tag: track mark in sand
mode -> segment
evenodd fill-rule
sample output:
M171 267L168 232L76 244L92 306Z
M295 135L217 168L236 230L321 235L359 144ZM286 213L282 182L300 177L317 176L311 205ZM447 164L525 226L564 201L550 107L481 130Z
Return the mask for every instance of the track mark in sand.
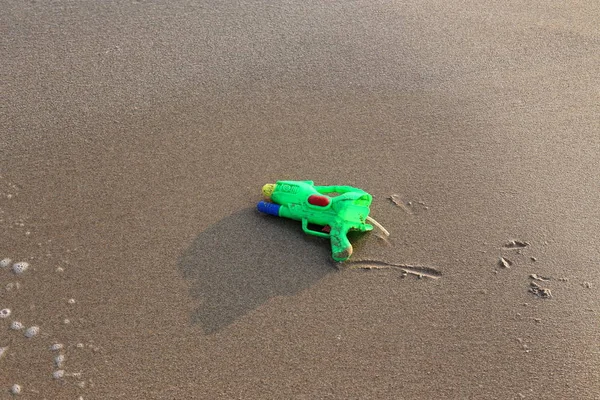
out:
M406 206L402 200L399 195L395 194L392 195L387 198L395 205L403 210L407 213L409 214L413 214L413 212Z
M545 282L546 281L550 281L551 279L550 277L546 277L535 274L530 274L530 276L529 277L534 280L539 281Z
M500 258L498 261L498 265L503 268L511 268L511 267L514 263L510 260L504 257L500 257Z
M516 240L511 240L502 247L505 249L522 249L529 246L530 244L529 242Z
M387 197L394 205L401 209L408 214L414 215L415 214L420 214L424 210L428 210L429 206L423 201L403 201L400 195L396 194L391 194L393 195Z
M411 274L420 277L425 277L434 279L438 279L443 275L440 271L434 268L430 267L401 264L395 264L374 260L360 260L358 261L349 261L337 264L339 269L365 269L369 270L380 269L398 269L407 274Z
M553 296L549 288L546 288L542 287L533 281L531 281L530 284L529 292L532 293L538 297L546 299L552 298Z

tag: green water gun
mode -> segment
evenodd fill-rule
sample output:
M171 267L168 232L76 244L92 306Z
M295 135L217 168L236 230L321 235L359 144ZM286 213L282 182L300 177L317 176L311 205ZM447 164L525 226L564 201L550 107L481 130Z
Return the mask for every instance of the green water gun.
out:
M262 201L257 204L257 209L263 213L297 220L302 222L302 228L305 233L316 236L330 239L333 259L337 261L345 261L352 255L352 246L347 237L348 230L356 230L364 232L373 230L373 226L366 222L375 222L369 215L372 196L363 190L349 186L314 186L313 181L277 181L277 183L264 185L262 191L266 201ZM323 226L323 231L317 231L309 228L309 224Z

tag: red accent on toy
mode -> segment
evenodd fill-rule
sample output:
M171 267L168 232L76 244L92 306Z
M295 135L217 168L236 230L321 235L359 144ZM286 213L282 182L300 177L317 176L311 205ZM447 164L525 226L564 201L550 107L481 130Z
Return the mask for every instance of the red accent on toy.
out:
M331 227L328 225L327 225L323 227L321 231L325 233L330 233L331 231Z
M329 205L330 201L329 197L321 195L313 195L309 196L308 201L309 204L324 207L328 205Z

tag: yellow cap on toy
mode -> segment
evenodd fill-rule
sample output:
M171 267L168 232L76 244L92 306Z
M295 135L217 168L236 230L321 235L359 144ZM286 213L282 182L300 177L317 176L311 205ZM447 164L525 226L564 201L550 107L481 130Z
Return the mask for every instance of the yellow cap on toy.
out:
M272 194L275 189L276 184L265 184L262 189L263 197L264 195L265 199L270 200Z

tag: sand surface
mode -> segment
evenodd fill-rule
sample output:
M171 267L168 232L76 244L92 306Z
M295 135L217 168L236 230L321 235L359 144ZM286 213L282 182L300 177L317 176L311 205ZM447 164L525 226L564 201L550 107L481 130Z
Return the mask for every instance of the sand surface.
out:
M20 276L0 267L0 309L11 308L11 315L0 322L0 399L10 398L11 385L21 384L23 399L600 399L600 189L600 7L598 1L236 1L6 1L0 7L0 257L31 264ZM311 179L320 184L351 184L374 195L371 214L391 232L389 244L372 234L355 239L353 259L432 267L443 274L439 279L404 276L399 269L335 269L327 241L302 234L300 224L256 213L262 185L280 179ZM41 329L33 339L9 327L15 321ZM511 239L529 242L523 249L502 249ZM531 282L551 290L552 298L537 296ZM513 263L508 269L498 264L501 256ZM60 368L54 364L59 353L66 357Z

